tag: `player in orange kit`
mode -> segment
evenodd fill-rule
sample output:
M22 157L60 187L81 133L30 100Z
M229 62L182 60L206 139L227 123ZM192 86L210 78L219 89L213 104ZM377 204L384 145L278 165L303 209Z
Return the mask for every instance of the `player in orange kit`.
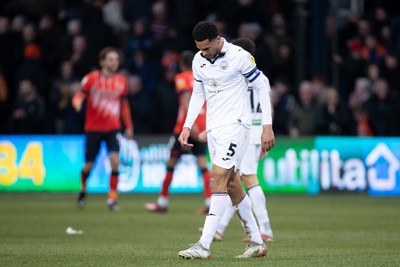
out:
M145 209L151 212L156 212L163 213L167 212L169 197L169 187L172 181L174 168L182 154L190 152L189 150L182 147L177 139L182 130L185 119L186 119L187 111L193 87L192 61L194 56L193 52L189 51L183 51L180 57L180 67L182 72L176 75L175 82L176 91L179 96L179 108L177 120L174 130L173 143L170 154L170 157L167 163L167 172L163 182L162 189L156 203L148 203L145 205ZM205 130L206 118L205 106L204 105L196 121L192 130L191 141L196 144L191 151L197 158L197 162L202 174L204 185L205 206L197 211L198 214L207 214L209 206L211 194L209 184L210 178L210 174L207 168L206 155L206 143L204 143L197 141L198 135L201 132Z
M117 202L118 198L117 186L118 184L119 152L119 144L117 139L117 135L121 128L121 118L125 127L125 134L127 138L133 138L133 127L129 105L127 99L127 83L124 77L116 73L119 67L121 56L119 50L112 47L108 47L101 50L99 56L101 70L91 72L82 79L82 89L73 96L72 104L76 111L80 111L85 98L87 102L87 108L84 127L86 140L85 153L85 163L81 175L81 189L77 201L77 207L82 208L86 205L87 189L86 183L98 152L102 141L105 141L108 148L112 172L110 179L110 188L107 202L108 208L112 211L119 211L120 207Z

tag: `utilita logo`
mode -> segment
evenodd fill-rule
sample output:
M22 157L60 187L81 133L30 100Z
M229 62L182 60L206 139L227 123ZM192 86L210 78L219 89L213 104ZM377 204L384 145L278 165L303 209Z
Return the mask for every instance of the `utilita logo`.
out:
M264 162L264 176L267 184L273 186L308 187L310 186L315 187L318 182L321 190L324 191L332 190L339 191L356 191L363 192L368 189L376 192L383 191L387 192L396 189L396 183L400 168L400 161L385 143L379 143L366 154L355 157L343 159L340 154L340 150L321 150L319 153L316 149L310 150L303 149L297 154L294 149L288 149L285 154L284 158L280 158L276 160L268 157ZM315 189L307 189L311 193L317 193Z
M328 153L325 149L321 153L321 175L320 177L322 190L328 190L332 188L336 188L340 190L344 190L355 191L353 190L364 191L368 186L371 190L378 191L387 191L394 190L396 185L396 174L399 170L400 166L400 162L386 144L382 143L378 143L366 156L364 161L360 158L350 158L346 160L342 160L338 151L334 150Z

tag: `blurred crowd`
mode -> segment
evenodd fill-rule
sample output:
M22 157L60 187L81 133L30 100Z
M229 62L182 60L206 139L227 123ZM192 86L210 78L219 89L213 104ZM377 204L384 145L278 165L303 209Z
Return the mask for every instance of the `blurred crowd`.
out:
M329 55L329 65L337 70L338 83L333 85L330 75L313 75L304 62L307 77L300 81L296 80L295 58L297 52L295 39L295 1L261 0L89 0L54 1L26 0L4 0L0 5L0 134L79 134L83 132L84 111L77 114L71 106L71 97L80 87L80 81L85 74L98 67L98 52L107 45L121 48L124 56L120 71L127 79L129 88L129 99L136 134L171 134L176 119L178 102L174 86L174 77L179 71L178 67L179 53L187 49L196 51L191 35L192 28L199 20L209 20L216 23L222 36L229 40L239 37L251 38L257 44L255 56L258 67L269 77L272 88L272 100L275 111L274 130L276 135L302 136L319 135L383 136L400 136L400 72L399 68L400 50L400 18L397 1L368 1L362 14L349 14L342 23L335 22L335 17L326 16L326 38L337 35L337 49ZM308 24L313 24L311 15Z

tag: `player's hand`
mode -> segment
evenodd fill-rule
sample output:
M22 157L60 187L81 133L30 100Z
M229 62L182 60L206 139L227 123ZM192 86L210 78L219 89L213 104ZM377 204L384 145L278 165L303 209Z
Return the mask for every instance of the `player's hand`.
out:
M124 134L126 137L126 138L131 139L133 139L133 134L134 136L133 131L133 129L125 129Z
M83 101L79 100L75 100L75 98L72 102L72 105L76 112L80 112L82 108Z
M275 141L274 134L272 129L272 125L263 125L263 131L261 137L262 152L267 152L274 147Z
M268 155L268 151L265 151L261 150L259 159L261 160L267 156Z
M190 134L190 129L186 127L184 127L178 139L178 140L183 147L193 147L193 144L188 143L188 141Z
M76 112L80 112L82 108L83 101L85 100L85 94L80 91L78 91L73 97L71 103L73 107L76 111Z
M205 142L203 143L207 142L207 134L205 129L204 132L203 130L200 134L199 132L198 139L200 142Z

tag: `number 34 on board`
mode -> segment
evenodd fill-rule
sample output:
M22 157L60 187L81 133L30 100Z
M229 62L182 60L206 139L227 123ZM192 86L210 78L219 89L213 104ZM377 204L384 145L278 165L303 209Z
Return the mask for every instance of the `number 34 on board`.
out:
M42 185L44 180L46 170L43 163L43 152L42 145L38 142L29 142L24 150L18 166L17 159L17 150L14 144L10 142L6 141L4 142L0 142L0 185L7 186L12 185L17 182L18 178L23 179L31 179L34 185Z

